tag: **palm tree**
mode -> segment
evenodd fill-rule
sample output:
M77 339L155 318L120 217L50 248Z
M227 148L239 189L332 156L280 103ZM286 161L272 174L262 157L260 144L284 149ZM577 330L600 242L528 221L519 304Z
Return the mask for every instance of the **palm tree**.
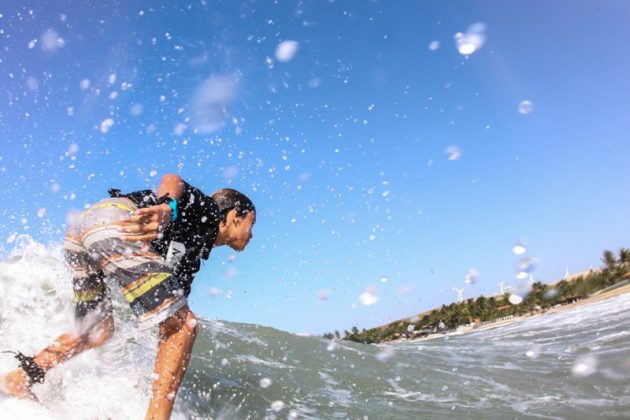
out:
M615 256L612 251L608 250L605 250L603 256L602 261L605 265L607 270L610 272L615 268L617 262L615 258Z

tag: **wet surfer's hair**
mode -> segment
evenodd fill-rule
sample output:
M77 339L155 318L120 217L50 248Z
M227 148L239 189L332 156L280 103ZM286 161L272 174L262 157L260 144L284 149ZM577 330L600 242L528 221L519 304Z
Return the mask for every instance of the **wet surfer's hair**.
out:
M244 217L247 213L256 211L254 204L247 196L236 190L228 188L224 188L215 192L211 195L212 200L215 201L219 208L220 214L220 219L221 223L225 223L227 219L227 215L232 209L236 209L237 215L239 217Z

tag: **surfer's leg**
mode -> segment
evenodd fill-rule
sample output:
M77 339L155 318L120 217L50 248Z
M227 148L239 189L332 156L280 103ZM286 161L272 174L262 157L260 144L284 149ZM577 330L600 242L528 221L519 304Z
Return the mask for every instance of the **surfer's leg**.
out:
M76 304L75 308L76 326L75 330L61 335L51 344L38 353L33 359L35 366L41 370L42 377L48 371L59 364L86 350L100 346L111 336L114 330L114 322L111 312L111 307L102 273L93 265L87 252L77 238L78 228L72 227L67 233L64 243L64 249L66 261L73 274L73 286ZM17 398L25 398L36 399L32 392L33 380L21 367L0 377L0 390Z
M160 338L154 372L157 377L153 383L152 396L146 418L148 420L168 419L172 411L177 393L187 368L194 342L198 332L197 321L195 316L186 305L160 324L159 332Z
M100 321L83 334L75 332L71 332L63 334L56 339L54 343L45 348L34 357L35 364L45 373L56 366L86 350L100 346L110 337L114 329L114 324L112 316L110 315ZM32 391L33 381L21 367L8 373L0 378L0 390L14 397L24 399L37 399Z
M114 320L112 316L111 302L108 296L103 274L94 264L87 251L79 241L69 232L66 236L64 244L65 259L73 274L73 289L75 297L75 330L61 335L57 338L53 344L47 347L35 356L35 363L46 372L55 366L86 350L102 345L114 333Z
M82 334L75 332L70 332L63 334L56 339L54 343L44 349L35 356L35 361L39 367L46 372L56 366L64 362L86 350L101 346L112 334L114 330L114 318L110 315L100 321Z

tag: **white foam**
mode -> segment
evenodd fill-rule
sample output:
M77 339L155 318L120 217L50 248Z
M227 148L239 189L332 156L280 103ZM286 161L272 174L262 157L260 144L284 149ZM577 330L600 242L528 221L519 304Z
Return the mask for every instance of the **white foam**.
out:
M123 316L116 318L116 334L101 348L87 351L49 372L45 384L36 384L33 389L41 404L7 398L0 400L0 418L135 418L146 411L151 382L149 377L156 352L154 335L139 333L126 308L119 308L115 302L117 312L123 311ZM74 306L70 275L65 266L61 247L57 245L47 247L34 241L26 235L21 235L15 240L16 246L5 260L0 261L0 283L3 299L0 299L0 327L3 337L1 350L20 351L31 356L53 341L58 335L74 330ZM4 373L17 367L17 362L10 354L0 355L0 372ZM145 343L142 347L135 343Z

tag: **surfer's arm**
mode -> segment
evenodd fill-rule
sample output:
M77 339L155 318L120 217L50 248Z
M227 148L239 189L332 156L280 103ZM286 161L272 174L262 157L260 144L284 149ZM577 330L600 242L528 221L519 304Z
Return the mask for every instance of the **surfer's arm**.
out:
M149 242L158 238L159 235L172 220L172 209L168 202L157 205L139 209L131 216L127 220L121 224L121 230L129 235L124 236L123 239L130 242L141 241L145 241ZM185 188L185 183L177 174L167 174L162 177L158 190L158 197L163 197L167 196L175 200L179 200L183 193Z

